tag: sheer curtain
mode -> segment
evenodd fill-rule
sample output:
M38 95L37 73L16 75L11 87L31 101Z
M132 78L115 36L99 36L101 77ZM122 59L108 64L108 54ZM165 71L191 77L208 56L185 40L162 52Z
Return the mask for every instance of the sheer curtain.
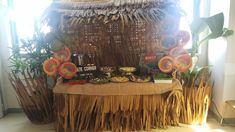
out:
M3 76L2 71L2 62L0 58L0 118L4 116L4 110L5 110L3 98L3 94L2 83L3 83L2 78L2 74Z
M3 43L4 39L3 40L4 36L3 37L4 30L4 24L5 8L4 4L2 0L0 0L0 118L3 117L4 106L3 97L3 63L2 65L3 61L2 63L3 58L2 60L3 56L3 45L4 41Z
M4 105L3 100L3 96L2 83L2 67L1 58L0 61L0 118L3 117ZM1 41L1 37L0 39ZM0 42L0 44L1 44L1 43ZM1 48L1 47L0 46L0 48Z
M9 89L10 84L8 79L9 67L9 63L8 59L10 54L10 48L9 50L10 44L10 29L8 16L7 0L0 0L0 118L4 115L4 111L6 110L5 104L6 105L5 101L6 101L5 96L4 96L6 92L5 92L8 87Z

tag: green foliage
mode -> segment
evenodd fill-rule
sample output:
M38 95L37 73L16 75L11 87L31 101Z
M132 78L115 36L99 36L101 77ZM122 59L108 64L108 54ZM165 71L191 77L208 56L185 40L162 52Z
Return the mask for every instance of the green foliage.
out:
M154 79L159 79L157 80L162 79L167 80L170 79L168 80L172 79L172 76L168 74L164 73L158 73L154 75Z
M17 46L12 48L12 54L10 58L11 66L10 66L13 72L18 73L18 72L22 73L26 71L27 70L32 73L35 75L33 76L40 76L44 75L43 68L43 66L42 65L45 60L51 56L50 47L50 43L47 42L45 38L45 34L40 32L35 32L33 38L25 40L21 40L22 45L18 47Z
M192 71L183 72L180 74L180 78L183 79L186 85L190 86L191 83L192 85L192 81L196 81L196 80L200 79L200 77L203 73L208 71L209 67L210 67L212 66L208 66L200 67L196 66Z
M224 17L223 13L220 13L213 16L205 18L201 18L194 20L190 26L192 35L193 35L192 41L193 43L192 56L195 56L196 52L197 52L200 45L204 43L209 41L211 39L215 39L219 37L227 37L233 34L233 31L226 28L224 28ZM207 31L205 30L209 30L209 33L203 38L199 40L198 37L202 32Z
M193 44L192 45L192 51L191 56L197 60L193 62L193 66L190 71L185 72L180 74L180 78L183 79L186 84L187 85L189 85L193 82L191 81L195 81L198 79L202 72L208 71L208 68L211 66L197 67L196 65L198 60L198 56L196 54L200 45L208 42L209 40L218 38L219 37L227 37L233 34L233 30L229 30L228 28L224 28L224 17L223 13L220 13L213 16L205 18L201 18L194 20L190 26L192 35L193 35L192 40ZM203 38L199 39L200 34L206 31L209 31L207 35Z
M28 39L23 39L21 40L21 44L20 46L16 45L17 46L12 47L12 54L10 58L11 66L10 66L13 72L18 73L18 72L22 73L26 71L26 70L35 75L33 76L40 76L44 75L43 68L43 62L47 59L52 56L52 52L50 51L57 51L61 49L65 44L71 43L71 38L67 35L57 32L50 32L46 34L45 34L39 30L41 29L36 29L36 30L32 38Z

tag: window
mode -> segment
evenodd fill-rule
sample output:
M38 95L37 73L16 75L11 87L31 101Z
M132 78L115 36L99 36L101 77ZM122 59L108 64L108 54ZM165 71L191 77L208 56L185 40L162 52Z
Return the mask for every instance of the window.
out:
M181 0L180 2L180 6L183 10L185 12L185 16L182 16L180 21L180 25L179 29L181 30L185 30L189 32L190 32L190 28L189 26L193 19L193 10L194 0ZM192 41L190 38L190 40L184 48L189 49L192 47Z
M13 45L17 45L18 46L20 44L19 39L25 39L30 38L32 37L35 30L35 28L37 28L39 23L38 22L43 12L51 2L53 0L8 0L9 12L10 18L10 22L12 37L12 41ZM48 28L45 28L45 32L49 30Z

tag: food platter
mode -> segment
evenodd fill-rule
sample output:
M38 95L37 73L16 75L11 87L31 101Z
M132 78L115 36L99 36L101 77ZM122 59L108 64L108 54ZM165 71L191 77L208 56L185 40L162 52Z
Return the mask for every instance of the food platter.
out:
M106 74L107 74L108 77L111 77L111 73L116 70L116 67L115 67L103 66L105 67L100 67L100 71L101 71Z
M134 67L121 67L120 66L119 71L126 73L127 75L131 75L133 71L134 73L136 70L136 68Z
M130 79L124 76L115 76L117 77L113 77L112 76L111 81L117 83L122 83L130 81L128 80Z
M134 67L120 67L119 69L120 71L130 73L136 71L136 68Z
M109 73L113 72L116 68L115 67L103 66L105 67L101 67L100 70L101 71L105 73Z
M110 80L106 77L97 77L95 78L94 78L88 81L91 83L94 84L102 84L110 82L108 81Z
M130 78L130 79L132 82L143 83L149 82L151 79L151 77L149 76L144 76L140 77L140 76L131 75Z

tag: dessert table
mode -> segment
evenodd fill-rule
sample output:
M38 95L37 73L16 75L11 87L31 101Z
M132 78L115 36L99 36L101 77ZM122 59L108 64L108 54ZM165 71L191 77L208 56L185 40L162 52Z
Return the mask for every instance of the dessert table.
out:
M59 80L53 90L55 95L54 98L55 116L56 120L55 124L57 132L92 131L105 131L109 130L114 131L126 131L145 130L149 130L152 128L165 128L169 125L178 125L179 121L181 101L182 101L182 86L178 80L173 80L172 84L156 84L151 82L145 83L133 83L135 82L119 83L93 84L73 85L63 84Z

